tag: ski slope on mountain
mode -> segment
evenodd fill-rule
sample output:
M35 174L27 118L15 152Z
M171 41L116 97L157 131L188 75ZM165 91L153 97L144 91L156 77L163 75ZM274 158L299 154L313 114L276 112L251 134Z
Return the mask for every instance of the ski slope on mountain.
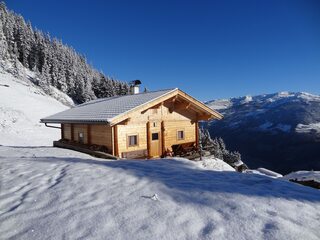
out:
M33 84L28 78L34 77L33 73L24 69L25 75L18 78L0 68L0 145L36 145L40 146L45 145L51 145L52 141L60 138L60 130L45 127L44 124L40 124L40 118L41 118L69 108L52 97L44 94L42 90ZM56 89L55 88L53 94L56 94L59 99L67 101L72 104L71 100L67 96Z
M246 174L234 172L205 170L190 161L181 159L103 161L77 152L49 147L2 147L0 149L1 178L0 207L0 236L4 239L206 239L298 239L316 240L320 238L320 191L285 181L254 174Z

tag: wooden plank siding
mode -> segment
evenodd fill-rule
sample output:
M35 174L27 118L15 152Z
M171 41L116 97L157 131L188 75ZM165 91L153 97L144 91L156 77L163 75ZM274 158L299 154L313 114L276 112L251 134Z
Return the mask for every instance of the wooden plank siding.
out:
M102 145L107 147L109 151L107 152L112 153L113 145L112 132L112 128L108 125L100 125L96 124L98 125L92 125L90 126L90 130L91 144Z
M148 154L151 147L150 140L151 136L151 132L159 131L159 135L161 151L162 155L167 149L172 150L172 145L192 142L196 143L197 135L196 131L197 125L197 112L187 109L176 109L170 112L170 108L172 108L173 102L168 102L160 105L142 112L138 111L132 114L128 120L124 123L116 125L117 127L118 156L122 157L125 153L141 151L141 159L145 153L141 150L148 150ZM128 146L128 135L138 135L138 146ZM178 140L177 132L181 130L184 131L184 139ZM153 157L149 153L147 157Z
M87 144L93 144L105 146L107 147L110 153L112 153L113 143L111 127L107 125L81 124L62 124L63 127L64 139L72 140L77 142L79 141L78 136L81 131L84 135L84 143Z
M84 139L84 144L87 144L88 143L87 138L88 134L87 136L87 125L83 124L74 124L73 129L73 137L74 141L79 142L79 134L80 132L83 133Z
M118 125L117 126L117 131L118 153L121 158L123 152L133 152L141 150L147 150L147 136L146 123L141 123L139 124ZM135 146L129 146L128 141L128 137L132 135L138 135L138 144Z
M68 139L71 140L71 124L62 124L64 135L62 138L64 139Z
M191 122L190 120L188 121L176 121L170 120L172 121L168 121L164 122L164 126L165 132L164 130L165 142L165 149L173 150L172 149L172 145L186 143L192 142L196 142L195 130L195 126L196 124ZM178 131L183 131L184 133L184 139L178 139Z

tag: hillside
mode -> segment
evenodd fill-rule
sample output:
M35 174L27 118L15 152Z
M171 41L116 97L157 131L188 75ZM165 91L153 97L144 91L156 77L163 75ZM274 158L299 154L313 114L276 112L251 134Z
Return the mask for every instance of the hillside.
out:
M24 76L20 76L18 78L7 72L0 66L0 145L10 145L14 146L19 145L35 145L40 146L47 145L51 145L53 140L61 138L59 129L48 128L39 122L42 117L50 115L68 108L73 102L67 95L52 87L51 90L60 101L60 102L44 93L42 89L35 85L31 79L35 78L34 73L25 69ZM10 65L5 68L8 69Z
M207 125L212 135L222 137L230 148L240 151L245 162L250 168L265 167L284 174L292 171L303 170L320 170L320 96L306 93L299 93L281 92L279 93L255 96L251 96L213 101L206 103L211 107L221 112L224 116L224 120L207 123Z

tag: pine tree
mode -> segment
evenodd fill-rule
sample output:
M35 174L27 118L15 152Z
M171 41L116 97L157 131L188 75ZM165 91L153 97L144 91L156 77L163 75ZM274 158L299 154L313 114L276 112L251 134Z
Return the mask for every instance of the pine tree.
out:
M23 17L7 10L5 4L1 1L0 6L0 61L7 61L12 63L13 69L10 71L18 75L21 69L21 65L35 72L37 76L33 82L43 88L45 92L50 93L50 86L55 87L68 94L75 101L79 103L100 97L108 97L116 95L125 95L128 91L128 84L108 77L92 68L87 62L86 57L78 53L72 48L63 44L61 40L51 38L49 34L45 34L36 29L33 29L30 23L26 23Z

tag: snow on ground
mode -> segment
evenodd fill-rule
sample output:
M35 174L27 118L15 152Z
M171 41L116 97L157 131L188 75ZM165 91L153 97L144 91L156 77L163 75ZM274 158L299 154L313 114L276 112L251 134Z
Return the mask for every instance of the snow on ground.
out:
M296 171L298 172L293 172L284 176L283 178L289 180L306 181L313 180L320 183L320 171Z
M247 173L257 174L261 175L266 176L273 178L279 178L283 177L283 175L278 173L265 168L259 168L257 169L249 169L244 172Z
M44 94L42 90L37 87L28 80L20 80L8 73L7 73L0 69L0 136L1 134L0 145L52 145L52 140L59 139L60 133L58 129L47 128L42 124L39 123L40 119L47 116L66 109L69 108L53 98ZM54 94L60 96L64 94L55 89ZM31 73L27 71L26 76L28 77ZM32 142L29 141L32 137Z
M104 161L79 153L68 150L49 147L10 147L0 146L1 177L0 206L0 235L2 239L208 239L320 239L320 191L283 180L274 179L256 174L243 174L235 172L205 170L191 161L171 159L157 160L132 160Z
M305 125L306 124L299 124L296 126L295 131L299 133L307 133L316 132L320 133L320 122L316 123L313 123Z
M229 108L232 106L232 102L228 99L222 99L218 100L213 100L206 103L210 108L217 110L221 110Z
M194 162L196 165L202 168L210 170L221 171L235 171L235 169L228 164L223 161L223 160L216 158L212 157L214 156L209 156L207 157L203 157L201 161L198 161Z

